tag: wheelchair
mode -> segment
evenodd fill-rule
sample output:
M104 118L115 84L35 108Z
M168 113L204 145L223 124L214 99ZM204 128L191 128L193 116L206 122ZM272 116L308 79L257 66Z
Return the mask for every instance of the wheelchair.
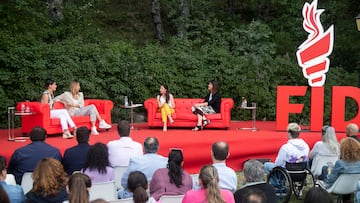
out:
M315 186L315 180L313 175L307 167L307 162L291 163L287 162L285 168L281 167L277 167L273 168L269 175L268 174L267 182L275 188L276 194L280 202L287 203L291 196L293 192L297 199L302 199L303 194L307 192L311 188Z

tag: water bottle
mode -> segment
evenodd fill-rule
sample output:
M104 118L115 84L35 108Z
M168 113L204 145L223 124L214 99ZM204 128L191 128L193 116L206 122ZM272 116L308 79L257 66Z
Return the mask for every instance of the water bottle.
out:
M247 101L243 96L242 98L242 102L241 107L243 108L247 107Z
M125 95L124 102L125 107L129 106L128 97L126 96Z

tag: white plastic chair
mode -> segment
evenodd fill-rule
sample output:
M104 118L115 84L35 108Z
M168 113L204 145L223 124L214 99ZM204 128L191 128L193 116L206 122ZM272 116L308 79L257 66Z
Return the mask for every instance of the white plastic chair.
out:
M124 174L128 167L126 166L118 166L114 168L114 174L117 191L118 190L124 189L123 188L121 184L121 179L123 174Z
M21 186L23 188L24 194L25 194L30 191L33 187L33 180L31 176L32 176L32 172L25 172L22 177Z
M6 174L5 182L10 185L16 185L16 183L15 178L13 174Z
M108 181L110 182L97 183L93 183L91 187L89 192L90 198L90 200L94 200L100 198L104 199L108 201L115 200L117 200L117 193L115 181Z
M193 184L193 189L196 190L200 188L199 183L199 174L193 174L189 175L191 176Z
M335 162L340 158L337 156L326 156L318 155L316 156L315 156L312 162L311 169L311 171L314 176L318 176L321 175L322 171L322 167L327 165L328 162L330 162L334 164L335 166Z
M184 196L185 195L163 195L165 196L161 196L159 200L159 202L164 203L181 203Z
M338 202L339 202L339 198L341 198L341 195L350 194L355 192L357 188L357 185L360 179L360 174L341 174L333 184L329 187L327 187L326 183L322 182L324 181L319 181L319 185L330 193L332 193L339 196L338 198Z

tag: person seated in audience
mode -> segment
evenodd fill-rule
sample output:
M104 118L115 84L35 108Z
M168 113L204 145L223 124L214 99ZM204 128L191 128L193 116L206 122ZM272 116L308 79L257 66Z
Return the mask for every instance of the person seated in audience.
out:
M323 181L321 185L325 186L325 189L329 188L336 181L338 177L342 174L360 173L360 144L356 139L349 137L345 137L347 138L342 139L340 143L340 160L336 161L334 166L324 166L322 170L322 174L318 178ZM350 195L343 195L343 201L350 201Z
M68 175L70 175L75 171L79 171L83 168L87 155L90 145L88 144L90 133L86 126L82 126L77 129L76 139L78 143L78 145L72 147L65 150L64 155L62 161L64 168Z
M172 149L169 154L167 168L161 168L155 171L155 172L150 183L150 194L157 202L161 196L166 195L183 195L187 191L192 189L192 179L190 175L182 168L184 162L183 157L183 152L179 149Z
M197 190L190 190L186 192L182 201L182 203L200 203L207 202L228 203L234 203L234 197L232 192L228 190L220 189L219 184L218 186L219 177L217 171L215 167L211 165L206 165L201 168L199 175L199 182L201 189Z
M359 128L357 124L353 123L349 123L346 127L346 133L347 137L351 137L355 139L360 142L359 137L358 139Z
M205 127L210 124L210 120L206 118L206 114L210 114L219 113L220 111L221 99L220 88L218 82L214 80L213 80L208 83L208 88L209 94L205 97L204 102L195 104L192 108L192 112L197 115L198 121L197 120L197 125L191 130L196 131L201 130Z
M114 170L110 165L108 157L108 150L106 145L102 143L97 143L95 144L89 148L86 160L85 159L84 167L82 170L82 172L88 175L91 179L92 183L95 183L106 182L114 180Z
M299 125L296 123L289 123L287 129L287 135L288 139L287 143L283 145L280 149L276 158L275 163L269 162L264 163L265 173L270 173L270 172L274 167L278 166L285 167L286 162L293 163L303 162L308 161L309 147L308 145L303 139L299 138L300 133L301 129Z
M322 140L315 143L315 144L310 152L309 157L311 161L311 171L315 176L319 176L321 173L322 167L327 164L326 163L330 162L334 164L339 158L340 154L340 148L336 135L335 130L333 127L329 126L324 126L322 129Z
M88 203L89 201L89 189L91 188L92 184L90 177L85 174L81 173L76 173L72 175L71 175L69 179L67 187L67 191L69 195L69 203Z
M129 191L132 193L133 193L133 199L134 203L154 203L156 202L153 198L148 196L148 194L146 190L148 189L148 182L146 177L145 174L140 171L132 171L129 175L127 182L127 186Z
M175 108L174 98L172 94L169 92L168 87L168 86L164 84L160 86L160 93L157 97L158 104L159 110L160 111L163 124L163 131L167 131L167 120L169 119L170 124L174 123L174 121L171 115L171 114L175 112L174 108Z
M3 203L11 203L8 195L1 185L0 186L0 202Z
M264 192L261 190L254 188L247 191L244 194L243 198L241 202L246 203L267 203L269 202L266 197ZM277 200L276 202L278 202Z
M25 146L21 147L14 151L10 159L8 167L8 173L13 174L15 178L17 184L21 185L22 176L26 172L33 172L36 165L40 160L46 157L50 157L61 161L61 155L59 149L55 148L56 147L51 146L45 142L46 136L46 129L39 127L34 127L29 134L31 143Z
M109 153L109 159L111 167L128 166L129 162L130 158L135 157L142 156L143 154L143 149L142 145L138 142L132 140L130 136L131 128L129 122L125 120L123 120L118 123L117 130L120 137L120 139L111 141L109 141L107 145Z
M0 177L0 185L5 191L9 197L11 202L14 203L25 203L25 199L24 192L21 186L19 185L11 185L6 183L5 181L7 173L6 166L6 161L4 156L0 156L0 172L1 170Z
M227 143L223 141L220 141L213 143L211 152L213 165L217 170L219 177L219 185L221 189L227 189L233 192L235 192L235 191L237 187L237 176L234 170L226 165L226 160L230 155L229 151L229 147Z
M121 179L121 185L123 186L124 190L119 190L118 192L118 196L120 199L132 197L132 193L127 190L127 185L129 174L133 171L140 171L144 173L147 178L148 182L150 182L155 171L160 168L166 168L168 161L168 159L158 154L159 146L159 142L157 138L155 137L147 137L144 142L144 146L145 154L142 156L136 157L132 157L130 160L129 165L127 169L123 175Z
M84 96L82 92L80 92L80 83L75 80L71 82L70 87L70 91L66 91L62 94L57 96L55 99L57 101L61 101L71 116L90 116L91 128L91 134L96 135L100 134L99 133L95 125L97 120L99 121L99 128L106 129L110 129L112 126L105 122L105 121L100 115L95 105L91 104L85 106L84 101Z
M68 200L68 195L66 190L66 186L68 182L68 177L62 166L61 162L55 159L51 158L44 158L38 162L34 171L32 175L33 181L33 187L26 195L27 203L57 203L62 202Z
M306 194L304 199L304 203L332 203L333 201L331 195L324 189L320 187L312 187Z
M267 183L266 184L265 177L264 167L263 165L260 161L253 159L246 161L243 168L243 182L244 184L241 189L237 190L234 195L235 201L237 203L242 203L247 202L243 200L246 199L246 194L251 192L255 190L258 190L262 192L266 198L266 200L261 202L273 203L277 203L278 201L276 195L275 190L273 186Z
M101 198L100 198L98 199L96 199L89 202L91 203L109 203L109 202Z
M57 85L55 81L51 79L47 79L45 83L45 87L46 89L43 93L41 100L41 103L48 104L49 104L50 108L50 117L53 118L59 118L60 120L61 127L63 132L63 138L66 139L73 138L73 135L71 135L69 130L68 129L68 125L73 129L75 134L76 128L76 126L67 110L65 109L54 109L54 91L56 91Z

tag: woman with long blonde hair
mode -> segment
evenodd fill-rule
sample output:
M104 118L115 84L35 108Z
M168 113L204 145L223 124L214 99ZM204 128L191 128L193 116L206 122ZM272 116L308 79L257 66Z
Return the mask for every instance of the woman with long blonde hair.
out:
M206 165L201 168L199 176L199 182L201 189L197 190L191 190L185 193L182 203L205 203L203 202L210 203L233 203L235 202L234 197L231 191L229 190L220 189L219 185L218 184L219 179L217 171L215 167L211 165Z
M70 176L67 187L67 191L69 194L69 203L88 203L89 201L89 190L91 187L92 183L90 177L85 174L81 173L74 173L74 174Z

